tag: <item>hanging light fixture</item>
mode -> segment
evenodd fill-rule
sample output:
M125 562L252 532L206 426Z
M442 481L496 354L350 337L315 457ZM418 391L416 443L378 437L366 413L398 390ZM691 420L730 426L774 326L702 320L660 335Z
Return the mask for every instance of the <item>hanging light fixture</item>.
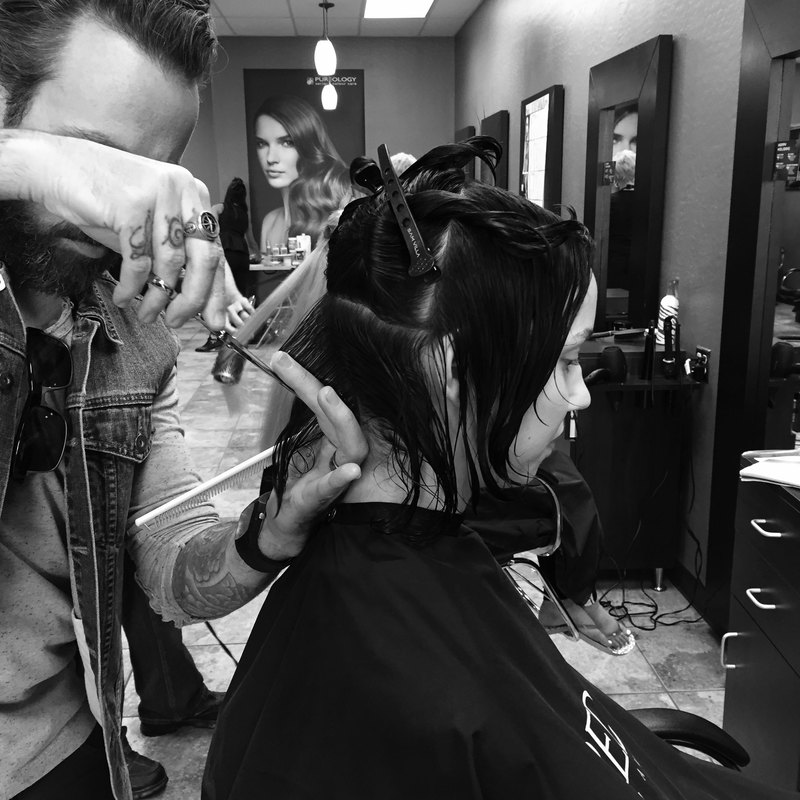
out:
M323 109L327 111L331 111L337 109L338 99L338 94L336 88L329 81L323 88L321 94L321 101Z
M318 4L323 10L323 36L317 43L315 48L314 59L317 74L321 76L330 76L335 74L337 65L337 56L333 45L328 36L328 21L327 17L328 9L334 7L334 3L330 2L322 2Z

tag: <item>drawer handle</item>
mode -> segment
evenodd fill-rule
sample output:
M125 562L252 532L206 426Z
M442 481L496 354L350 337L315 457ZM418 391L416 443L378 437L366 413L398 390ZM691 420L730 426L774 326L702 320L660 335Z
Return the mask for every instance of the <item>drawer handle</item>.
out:
M749 588L744 591L747 596L756 607L763 610L773 610L777 609L777 605L764 603L760 602L754 595L762 593L764 590L760 588Z
M735 664L730 664L726 663L725 656L727 642L729 638L737 637L741 634L737 632L728 632L723 635L721 639L720 652L720 662L722 667L727 670L733 669L737 668Z
M769 521L766 519L751 519L751 526L761 535L767 538L781 538L784 534L780 532L768 531L761 527L761 525L765 524Z

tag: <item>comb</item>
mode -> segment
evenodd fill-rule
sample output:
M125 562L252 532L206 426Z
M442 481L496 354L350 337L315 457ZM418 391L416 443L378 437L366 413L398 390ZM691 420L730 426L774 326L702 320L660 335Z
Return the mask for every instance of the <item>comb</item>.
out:
M238 485L249 477L253 477L272 463L275 447L273 446L232 467L213 478L201 483L192 489L170 500L158 507L135 519L134 523L138 528L147 527L155 520L167 516L176 516L183 511L197 506L228 489Z

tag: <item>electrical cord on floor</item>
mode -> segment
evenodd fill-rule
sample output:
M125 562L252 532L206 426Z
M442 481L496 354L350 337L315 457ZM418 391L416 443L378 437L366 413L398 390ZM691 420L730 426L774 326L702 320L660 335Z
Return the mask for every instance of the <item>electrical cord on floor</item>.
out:
M230 658L234 664L238 666L238 661L226 644L223 642L214 629L209 621L205 621L205 624L212 636L218 643L223 650Z

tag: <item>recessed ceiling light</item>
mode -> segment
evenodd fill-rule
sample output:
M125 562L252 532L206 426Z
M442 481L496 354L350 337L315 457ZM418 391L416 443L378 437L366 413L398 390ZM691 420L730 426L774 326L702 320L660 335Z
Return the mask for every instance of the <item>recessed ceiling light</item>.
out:
M426 18L434 0L367 0L364 15L364 19L415 18Z

